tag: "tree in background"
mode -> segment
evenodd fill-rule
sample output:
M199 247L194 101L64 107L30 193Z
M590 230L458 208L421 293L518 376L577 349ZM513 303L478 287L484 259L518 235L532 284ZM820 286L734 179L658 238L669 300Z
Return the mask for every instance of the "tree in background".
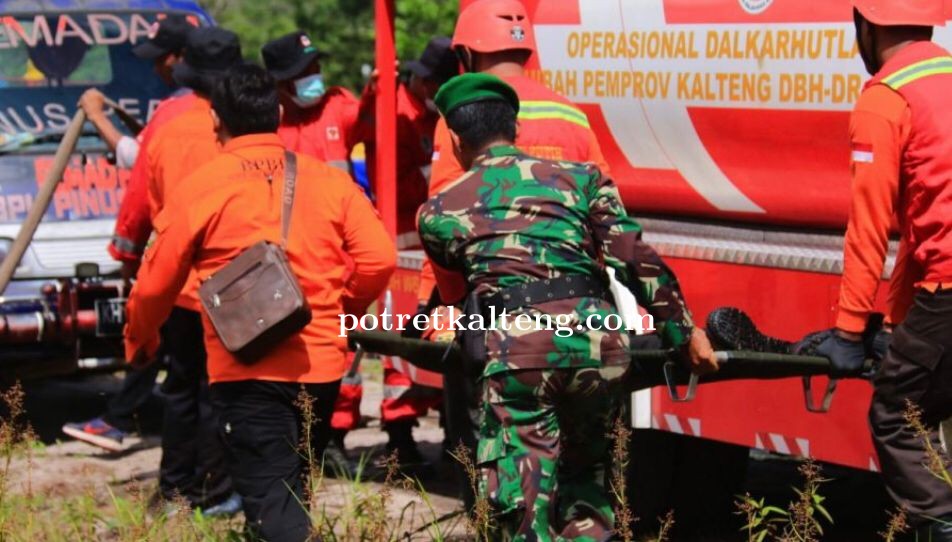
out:
M260 63L260 47L269 40L298 29L306 31L319 48L331 56L322 63L322 70L328 85L342 85L359 93L366 79L362 66L374 64L374 17L372 0L251 0L199 0L200 4L212 15L218 24L238 33L246 59ZM451 35L458 12L458 0L395 0L396 8L397 51L400 59L416 58L422 51L429 39L436 35Z

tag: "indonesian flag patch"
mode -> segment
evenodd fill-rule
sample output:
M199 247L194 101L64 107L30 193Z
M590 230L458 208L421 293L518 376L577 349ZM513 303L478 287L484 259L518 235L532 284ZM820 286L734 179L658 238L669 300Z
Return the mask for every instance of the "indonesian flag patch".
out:
M873 147L871 144L853 143L852 146L851 161L858 163L873 163L874 159Z

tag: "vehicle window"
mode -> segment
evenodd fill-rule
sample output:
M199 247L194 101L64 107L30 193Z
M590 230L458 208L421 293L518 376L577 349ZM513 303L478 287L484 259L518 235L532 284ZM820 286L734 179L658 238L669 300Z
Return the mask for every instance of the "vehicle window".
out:
M56 17L4 17L0 38L0 87L24 87L62 85L79 85L84 86L108 84L113 79L113 70L109 55L109 43L117 41L126 31L123 19L96 21L95 31L88 24L84 27L81 22L74 32L64 36L66 28L58 36L52 30L60 27Z
M68 123L79 97L86 88L95 87L121 105L135 117L144 122L161 99L172 91L154 73L152 63L138 58L131 52L134 46L148 39L155 23L166 14L155 12L93 12L70 11L61 13L0 15L0 134L37 134L62 131ZM195 25L208 23L195 15L189 15Z

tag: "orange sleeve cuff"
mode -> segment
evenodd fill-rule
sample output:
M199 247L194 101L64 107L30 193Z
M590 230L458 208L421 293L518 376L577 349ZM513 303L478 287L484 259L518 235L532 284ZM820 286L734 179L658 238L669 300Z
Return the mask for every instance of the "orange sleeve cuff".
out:
M869 314L865 312L858 312L840 307L838 311L836 320L835 327L844 331L855 333L862 333L865 329Z
M143 348L150 358L154 357L158 351L160 340L158 333L155 333L153 336L143 341L139 341L138 338L127 335L124 340L125 360L129 361L133 360L136 353ZM126 329L128 330L128 325Z

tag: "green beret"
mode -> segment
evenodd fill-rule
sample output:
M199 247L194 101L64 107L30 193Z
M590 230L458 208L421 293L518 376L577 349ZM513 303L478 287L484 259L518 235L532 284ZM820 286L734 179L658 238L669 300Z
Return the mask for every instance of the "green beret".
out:
M517 114L519 110L519 99L514 89L498 77L484 73L467 73L454 77L441 86L434 99L435 104L444 117L461 106L477 102L497 100L508 102Z

